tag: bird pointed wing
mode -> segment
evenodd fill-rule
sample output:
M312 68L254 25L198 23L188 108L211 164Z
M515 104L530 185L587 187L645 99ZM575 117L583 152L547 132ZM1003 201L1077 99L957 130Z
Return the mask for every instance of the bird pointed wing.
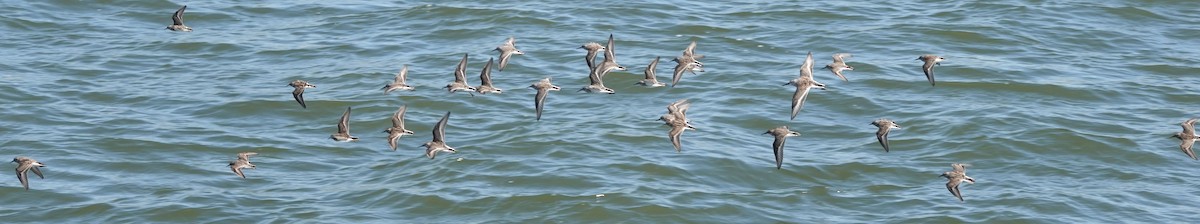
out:
M967 164L955 163L953 165L952 163L953 172L959 173L965 175L965 169L968 165Z
M44 177L38 166L31 166L30 169L32 171L41 179L44 179Z
M440 142L444 143L444 131L445 127L448 122L448 117L452 114L448 111L436 124L433 129L433 142L438 143L436 142Z
M175 12L172 17L173 23L173 25L183 25L183 14L188 6L184 5Z
M603 86L603 81L599 70L601 69L600 67L596 67L596 68L591 70L591 72L589 72L589 80L591 84L592 85L599 86Z
M242 170L243 167L239 164L236 162L234 162L230 164L231 170L238 176L244 179L246 178Z
M844 64L835 64L837 63L827 66L829 67L831 72L841 79L845 80L843 81L848 81L848 80L842 73L842 69L838 69L842 66L844 66Z
M936 63L936 56L926 56L928 57L923 57L924 63L922 67L924 73L931 85L931 86L935 86L935 80L934 75L933 68Z
M341 117L337 126L338 128L337 134L348 135L349 133L348 120L350 115L351 109L349 106L347 109Z
M614 41L613 36L614 35L610 34L605 51L605 57L604 61L609 62L614 62L615 64L615 58Z
M697 45L697 42L695 41L691 41L691 43L684 49L683 54L685 56L692 56L696 54L694 52Z
M32 166L26 164L22 162L18 166L15 171L18 178L21 183L26 190L28 190L28 179L27 172Z
M833 60L835 64L844 64L844 59L847 58L851 57L851 54L845 53L837 53L832 55Z
M468 54L464 54L463 58L461 59L459 64L457 66L454 74L455 76L455 82L461 82L465 83L466 79L465 75L468 57Z
M772 145L773 147L777 169L781 169L782 162L783 158L783 151L786 139L786 135L788 131L785 129L782 133L778 133L774 134L775 139Z
M1182 139L1181 146L1180 144L1180 149L1191 158L1195 160L1197 158L1193 150L1194 142L1195 144L1195 140L1194 138L1192 139Z
M674 60L678 63L675 67L672 77L672 87L675 86L682 77L683 73L688 70L690 70L690 66L693 60L693 59L689 57L684 56L682 57L678 57Z
M645 77L645 79L655 80L656 79L655 75L657 66L659 62L661 57L656 57L648 66L644 71Z
M481 85L486 86L491 86L492 84L491 73L491 69L493 62L493 58L489 58L488 62L484 67L480 74L481 84Z
M681 135L686 127L686 125L678 125L672 124L669 133L669 138L673 145L677 151L677 152L681 152ZM673 122L671 123L675 123L677 122Z
M238 160L244 160L248 161L250 156L256 155L259 153L251 152L240 152L242 153L238 153L237 156Z
M957 198L961 200L959 201L963 201L959 187L961 180L956 178L950 178L949 182L946 183L946 187L950 193L951 193Z
M885 152L889 152L890 148L888 142L888 135L890 131L891 125L882 124L879 126L879 130L876 133L877 140L878 140L885 150Z
M548 87L540 87L542 88L537 88L535 98L535 100L536 120L540 120L544 106L544 102L548 93Z
M292 93L293 96L296 101L301 105L302 105L302 108L306 108L306 105L303 96L304 90L305 92L306 85L302 84L300 85L295 85L294 89Z
M502 53L500 56L500 58L498 64L498 70L503 71L506 67L510 59L513 54L509 53Z
M402 67L398 74L395 76L394 83L402 84L406 82L407 77L408 73L408 65L402 65Z
M812 79L813 77L812 70L814 62L811 51L809 52L806 57L800 69L800 77L803 78L808 77L806 78Z
M682 116L686 115L687 108L690 108L690 103L688 99L680 99L668 105L667 109L669 114L676 116Z
M791 110L791 119L794 120L798 113L802 108L808 94L812 86L812 82L802 82L798 84L795 92L793 96Z
M1195 135L1195 123L1197 120L1197 118L1191 118L1180 124L1183 129L1183 132L1186 134Z
M397 150L397 143L398 139L402 136L402 132L401 130L397 130L393 128L394 129L389 129L390 131L388 137L388 143L389 147L395 151Z
M408 105L402 105L393 115L391 118L392 126L399 129L405 129L405 124L404 117L406 112L407 106Z

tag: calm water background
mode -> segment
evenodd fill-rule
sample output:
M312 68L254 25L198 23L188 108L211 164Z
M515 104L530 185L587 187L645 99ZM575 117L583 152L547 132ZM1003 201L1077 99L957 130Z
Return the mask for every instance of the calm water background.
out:
M539 3L309 2L246 3L235 1L2 1L0 8L0 156L27 155L45 162L45 179L33 179L28 192L11 175L0 180L0 214L6 222L250 222L339 221L472 223L479 222L630 222L811 223L846 222L942 223L949 222L1184 222L1196 219L1200 163L1187 158L1170 136L1186 118L1199 116L1200 3L1193 1L990 1L983 3L895 2L669 2L604 4L569 1ZM468 76L473 86L492 49L511 34L526 55L515 56L507 69L492 76L505 94L474 97L442 91L462 53L471 54ZM829 90L814 90L797 119L788 120L792 87L780 85L795 77L805 52L813 51L820 69L834 52L853 53L846 83L824 70L814 72ZM630 69L605 77L615 95L575 93L588 82L580 44L602 41L614 33L618 62ZM675 89L633 86L650 60L662 55L658 79L669 82L672 59L692 40L697 40L708 72L686 76ZM683 134L683 153L675 153L658 118L668 103L685 97L694 100L689 116L700 129ZM446 111L452 111L446 139L461 151L429 160L418 145L430 139L430 126ZM951 197L939 175L954 162L969 163L977 184L962 186L965 204ZM787 124L804 135L789 139L783 170L775 170L766 129ZM406 103L408 127L418 134L401 138L401 150L391 151L384 142L391 112ZM534 121L531 83L548 76L565 91L551 93L542 121ZM892 133L890 154L875 142L871 120L885 116L905 127ZM327 139L344 108L353 107L350 126L361 142L341 143ZM411 66L409 80L418 90L384 95L380 89L404 63ZM937 70L938 86L929 86L914 58L928 52L948 58ZM259 151L247 179L239 179L224 166L240 151ZM320 86L307 92L308 110L293 102L287 82L302 78ZM184 20L195 33L164 31L172 12L182 4L190 5Z

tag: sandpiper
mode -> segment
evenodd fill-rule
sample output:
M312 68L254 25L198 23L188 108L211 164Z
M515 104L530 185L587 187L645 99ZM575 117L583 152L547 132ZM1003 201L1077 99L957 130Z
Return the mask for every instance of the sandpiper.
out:
M791 114L791 119L793 120L802 108L805 100L811 88L817 87L815 88L825 89L825 85L818 82L813 79L812 69L814 62L810 51L800 69L800 75L797 79L796 78L783 85L792 85L796 87L796 89L792 99Z
M551 78L547 77L529 86L537 91L535 96L535 100L536 120L540 121L540 119L545 103L546 96L548 95L548 91L559 91L561 88L551 83Z
M391 118L392 125L393 126L383 131L388 134L388 143L389 147L395 151L397 150L397 141L404 135L413 135L414 132L405 128L405 123L404 118L407 106L408 105L403 105L395 112Z
M452 114L448 111L435 125L432 132L433 134L433 139L429 142L424 143L421 147L426 147L426 156L430 158L430 159L434 159L439 151L447 151L452 153L456 153L456 150L452 147L448 146L444 140L445 127L448 121L448 117Z
M384 86L382 90L386 91L384 93L386 94L392 91L399 90L406 90L410 91L415 89L411 85L406 84L406 80L408 73L408 65L403 65L400 71L395 77L393 82Z
M614 40L612 34L610 34L604 54L605 58L595 69L593 69L592 73L597 73L600 78L602 78L612 70L618 70L625 71L626 68L618 64L615 60Z
M664 121L666 126L667 125L671 127L670 131L668 132L668 136L677 152L681 152L681 136L684 130L696 130L696 128L690 124L690 120L685 116L690 104L687 99L682 99L667 105L668 113L660 117L659 120Z
M515 38L511 36L502 44L493 50L500 52L498 70L503 71L508 63L512 55L523 55L524 53L515 47Z
M465 75L468 57L468 54L464 54L464 55L459 64L458 64L454 73L456 79L451 83L447 84L444 88L448 89L449 93L453 93L457 91L464 90L469 93L473 96L473 92L477 89L467 84Z
M21 183L26 190L29 190L28 181L28 171L32 170L39 178L44 179L44 175L40 172L39 167L44 167L44 164L35 160L31 158L22 156L18 156L11 161L18 164L15 170L18 178Z
M303 96L305 89L310 88L316 88L316 86L306 81L302 80L294 80L287 85L294 87L292 94L295 100L304 108L306 108L306 105Z
M357 141L358 138L350 135L349 132L350 130L348 126L348 122L351 110L348 106L347 109L341 117L338 123L337 128L338 126L338 131L330 136L330 138L336 141L343 142Z
M885 152L889 152L890 150L888 142L888 135L891 129L902 129L899 125L892 121L884 118L879 119L874 121L871 124L879 128L875 134L879 143L882 145L885 150Z
M589 42L581 46L580 48L584 49L588 52L585 56L585 61L586 61L590 71L595 69L596 65L594 60L597 55L599 51L605 51L605 47L598 43L593 42Z
M1180 149L1192 159L1196 160L1197 158L1193 150L1193 146L1196 141L1200 139L1196 134L1194 125L1198 118L1194 118L1184 121L1181 125L1184 131L1176 133L1172 136L1181 140Z
M781 169L782 162L783 158L783 151L786 139L788 137L800 136L801 134L797 132L789 130L788 126L780 126L766 131L762 134L770 134L774 136L774 141L772 145L774 152L777 169Z
M702 59L706 56L704 55L694 53L697 46L697 41L692 41L689 46L684 49L681 56L686 57L690 57L693 59L694 63L689 66L686 70L693 72L703 72L703 63L697 60Z
M174 23L165 28L169 30L176 31L191 32L193 29L183 24L183 14L187 7L186 4L173 13L172 19Z
M667 108L668 112L658 119L665 122L665 125L670 125L671 120L675 118L683 118L684 121L690 125L690 121L686 117L686 112L690 107L690 103L688 99L681 99L669 104Z
M684 72L690 72L693 74L698 71L703 72L703 63L697 60L704 58L704 55L698 55L694 53L696 46L696 42L692 41L687 48L683 51L681 55L672 60L677 63L672 76L672 87L674 87L681 79Z
M940 65L940 62L945 60L945 58L930 54L920 56L915 60L920 60L924 62L922 68L924 73L927 77L928 80L931 84L931 86L935 85L935 82L933 70L934 65Z
M228 165L235 174L240 177L244 179L246 178L243 172L243 168L247 168L256 169L256 166L249 161L249 157L258 154L254 152L242 152L238 153L238 157L236 160L232 161Z
M697 42L692 40L688 47L684 48L683 55L690 56L696 59L701 59L705 56L704 55L695 53L695 50L697 46Z
M489 57L489 60L482 70L480 76L481 81L481 85L477 86L476 91L484 95L490 93L494 93L498 94L502 93L502 90L497 88L493 86L491 75L491 68L493 63L493 59Z
M842 71L847 70L854 70L854 68L844 63L844 59L852 56L851 54L845 53L836 53L838 54L833 54L832 59L833 57L833 63L826 65L823 69L828 69L839 78L843 79L843 81L849 81L842 73Z
M973 184L976 180L970 177L965 174L965 167L970 165L965 164L956 163L952 164L953 170L945 172L939 176L949 179L947 183L946 182L946 187L954 196L963 201L959 187L960 183L964 181Z
M597 68L592 70L589 74L589 78L590 84L584 87L577 91L578 92L582 91L590 93L600 93L615 94L614 90L603 85L602 76L597 72L601 69Z
M246 160L248 161L250 156L258 155L258 153L254 152L241 152L237 154L237 159L240 160Z
M656 69L661 57L656 57L648 66L644 71L645 78L637 83L637 84L650 87L658 87L665 86L665 84L657 81L656 76Z

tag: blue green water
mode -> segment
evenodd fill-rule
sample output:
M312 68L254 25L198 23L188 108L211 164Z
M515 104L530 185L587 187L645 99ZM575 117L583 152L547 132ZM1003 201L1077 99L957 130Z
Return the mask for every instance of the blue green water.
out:
M71 1L0 1L0 156L29 156L48 164L26 192L13 176L0 183L0 217L9 222L237 222L587 223L592 222L671 223L808 223L1097 222L1170 223L1193 219L1200 196L1197 163L1178 150L1178 141L1169 137L1186 118L1197 117L1200 47L1200 3L1192 1L1002 1L951 3L928 1L822 2L727 1L619 2L387 2ZM468 81L476 86L480 68L509 35L526 54L514 56L507 68L492 75L501 95L448 94L443 88L462 54L470 54ZM827 90L814 90L796 120L788 120L792 87L781 85L795 77L805 54L812 51L820 69L833 53L851 53L846 83L824 70L814 71ZM580 44L602 41L613 33L618 63L630 68L604 77L614 95L574 92L589 83ZM649 60L661 55L658 79L669 82L673 57L695 39L707 72L686 75L676 88L635 86ZM694 102L687 115L700 130L683 133L683 152L676 153L659 118L668 103L686 98ZM429 140L431 127L447 110L452 112L445 138L460 151L429 160L418 145ZM956 162L969 163L968 173L979 182L961 187L965 203L949 195L939 174ZM402 137L397 152L386 147L388 117L401 105L408 105L407 124L417 135ZM788 139L783 168L776 171L767 129L786 124L804 135ZM532 83L549 76L563 91L551 92L541 121L534 120ZM885 153L875 140L872 120L889 117L905 128L891 132L891 152ZM349 126L360 142L340 143L328 139L345 107L354 107ZM405 64L410 66L409 82L417 90L384 95L380 89ZM936 68L938 86L930 87L914 57L933 53L948 59ZM241 151L258 151L246 179L237 178L225 165ZM287 82L304 78L319 87L306 91L307 110L293 101ZM195 32L167 32L171 13L187 3L185 21Z

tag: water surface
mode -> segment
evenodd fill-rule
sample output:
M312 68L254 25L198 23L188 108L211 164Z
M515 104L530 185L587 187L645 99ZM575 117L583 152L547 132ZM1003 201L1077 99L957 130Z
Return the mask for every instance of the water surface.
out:
M253 3L217 1L88 2L56 1L0 1L0 148L4 156L27 155L44 162L46 179L33 179L27 192L11 176L0 188L0 216L11 222L414 222L459 223L497 222L772 223L1124 222L1157 223L1192 219L1198 194L1197 162L1186 158L1170 136L1184 119L1197 116L1200 47L1200 4L1189 1L1092 2L1088 1L993 1L985 3L894 2L632 2L608 4L561 1L538 3L498 2L430 3L426 2L324 1ZM474 86L480 68L509 35L527 55L514 56L507 69L492 75L501 95L448 94L443 89L462 54L470 54L468 77ZM804 54L812 51L820 69L833 53L853 53L845 83L823 69L814 73L829 89L813 91L797 119L788 121L791 87L781 85L796 76ZM619 63L629 68L604 77L614 95L576 93L588 83L580 44L602 41L613 33ZM675 89L634 86L650 59L660 55L659 80L670 81L671 59L694 39L708 71L685 77ZM700 130L684 132L682 153L675 153L658 118L669 102L686 98L694 101L688 116ZM418 145L430 139L430 127L447 111L452 111L446 135L459 152L429 160ZM939 175L955 162L973 164L967 171L980 182L962 187L965 203L948 194ZM787 124L804 135L789 139L783 169L776 171L766 129ZM408 126L418 134L403 137L396 152L385 143L389 115L401 105L408 105ZM551 93L542 121L534 121L532 82L550 76L564 91ZM890 117L905 128L892 132L889 154L875 142L871 120ZM350 125L360 142L342 143L327 139L346 107L354 107ZM416 91L384 95L380 89L406 63ZM935 53L948 59L936 68L938 86L929 86L914 57ZM255 168L240 180L225 165L240 151L256 151ZM307 110L292 100L287 82L304 78L319 87L306 92ZM185 21L195 32L167 32L170 14L182 4L189 5Z

